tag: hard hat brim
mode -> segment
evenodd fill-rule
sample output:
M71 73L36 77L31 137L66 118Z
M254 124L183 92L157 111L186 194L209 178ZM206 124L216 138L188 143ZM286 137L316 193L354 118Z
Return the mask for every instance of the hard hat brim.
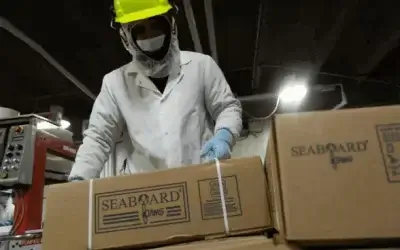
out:
M168 4L168 5L153 7L155 8L151 8L137 12L127 14L122 16L118 18L116 18L116 22L123 24L141 20L153 17L158 15L162 15L166 13L173 8L172 7L172 6Z

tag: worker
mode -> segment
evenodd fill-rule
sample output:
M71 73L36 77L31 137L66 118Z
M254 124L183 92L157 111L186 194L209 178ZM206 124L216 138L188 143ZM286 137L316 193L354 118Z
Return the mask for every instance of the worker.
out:
M231 157L231 151L240 133L242 124L241 115L242 109L239 101L233 94L221 70L211 57L203 54L179 50L178 31L175 19L178 8L166 0L114 0L114 11L113 26L117 29L125 49L132 55L133 61L105 75L100 92L93 106L88 128L85 132L83 142L79 149L69 177L69 181L97 178L109 156L114 144L126 128L136 154L140 155L155 169L162 169L206 162L216 159L226 159Z

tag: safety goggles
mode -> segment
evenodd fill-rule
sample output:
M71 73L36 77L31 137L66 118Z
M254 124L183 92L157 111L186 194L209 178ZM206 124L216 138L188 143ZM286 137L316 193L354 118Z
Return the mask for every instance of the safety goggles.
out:
M124 24L124 28L135 40L139 37L147 36L145 35L147 34L151 34L153 33L159 35L160 33L165 34L167 34L171 32L171 23L170 19L166 16L165 15L161 15L137 22L132 23Z

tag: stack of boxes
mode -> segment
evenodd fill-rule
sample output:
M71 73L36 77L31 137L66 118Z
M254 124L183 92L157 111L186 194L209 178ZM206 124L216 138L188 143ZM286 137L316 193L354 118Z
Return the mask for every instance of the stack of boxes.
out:
M43 248L47 250L113 249L129 247L147 248L192 241L248 234L259 234L273 227L268 196L268 187L264 168L259 157L223 161L219 165L210 164L177 168L161 171L72 183L50 186L46 201L46 213L44 225Z
M267 167L274 208L274 225L285 240L305 244L336 244L345 245L350 243L363 245L366 241L370 244L381 242L385 244L400 238L400 106L391 106L335 111L280 115L274 120L268 150Z
M389 242L400 238L400 142L400 125L399 120L400 106L280 115L273 120L265 167L259 157L234 159L214 164L207 164L147 173L51 186L47 196L43 244L43 250L80 250L133 249L154 248L192 250L209 247L223 250L244 249L295 249L305 245L355 244ZM273 240L261 235L278 231Z

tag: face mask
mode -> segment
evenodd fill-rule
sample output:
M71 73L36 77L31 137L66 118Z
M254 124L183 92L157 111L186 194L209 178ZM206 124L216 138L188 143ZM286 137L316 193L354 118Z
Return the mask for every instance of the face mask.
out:
M161 35L153 38L141 40L136 40L137 44L140 49L146 52L153 52L158 50L161 49L164 43L166 36L167 35Z
M132 61L136 68L144 74L144 75L156 78L160 78L168 76L173 68L179 67L180 63L180 53L178 37L178 30L175 24L175 20L172 20L172 25L173 29L171 33L170 43L167 54L165 56L162 60L155 60L145 54L142 49L139 49L138 44L138 40L134 41L131 35L126 35L130 33L130 31L126 26L121 28L119 32L120 32L121 40L125 48L132 56ZM168 38L165 36L165 40ZM147 41L146 39L141 41Z

